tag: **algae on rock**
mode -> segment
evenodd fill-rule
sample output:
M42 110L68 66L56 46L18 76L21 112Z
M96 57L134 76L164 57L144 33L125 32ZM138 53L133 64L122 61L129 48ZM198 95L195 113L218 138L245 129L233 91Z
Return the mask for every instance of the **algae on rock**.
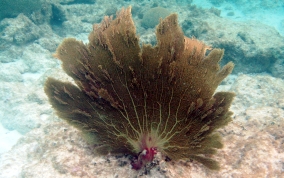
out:
M219 169L218 162L206 155L214 155L218 149L222 148L221 136L215 130L224 126L230 122L232 113L228 110L235 94L228 92L222 92L214 93L221 81L232 72L234 64L230 62L221 69L219 63L224 51L220 49L214 49L206 56L206 52L209 47L195 39L185 37L178 23L176 14L172 14L159 23L156 30L157 42L156 46L145 44L140 47L134 24L131 15L131 7L120 11L115 20L106 16L100 24L95 24L89 36L89 43L85 44L72 38L65 39L56 51L55 57L61 60L64 71L73 78L77 86L51 78L48 79L45 85L45 90L51 104L60 118L65 120L82 131L90 143L96 143L95 152L102 154L131 154L137 156L137 160L132 164L133 168L138 169L153 160L154 155L159 152L173 160L184 159L193 159L203 164L210 169Z

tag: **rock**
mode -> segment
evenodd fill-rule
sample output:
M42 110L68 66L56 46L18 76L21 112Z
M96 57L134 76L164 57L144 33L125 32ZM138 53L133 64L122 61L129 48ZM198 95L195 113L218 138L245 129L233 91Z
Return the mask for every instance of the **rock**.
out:
M254 21L244 22L233 21L228 19L219 17L206 10L199 9L191 7L191 12L188 17L183 23L183 28L187 36L195 36L197 39L205 41L207 44L211 44L215 48L221 48L225 49L224 62L233 61L236 65L233 73L254 73L269 72L271 67L273 66L276 61L283 57L284 53L284 37L279 34L274 28Z
M279 60L278 58L272 66L271 66L270 70L273 76L278 77L284 79L284 58L279 58Z
M51 54L36 43L32 43L31 45L22 46L18 46L16 50L21 52L13 62L0 63L0 67L2 68L0 75L0 83L1 81L0 90L0 110L1 124L6 128L10 130L16 130L22 134L24 134L35 128L39 128L44 120L45 115L51 112L49 105L46 101L46 96L43 92L43 81L41 76L48 68L54 68L58 65L57 60L51 58Z
M158 26L159 20L160 18L164 18L163 19L169 15L170 15L170 11L167 10L167 9L160 7L154 7L156 8L152 8L148 10L144 13L143 18L141 23L144 28L154 28L157 24Z
M37 39L41 36L40 29L37 25L36 25L28 18L25 15L21 14L14 18L7 18L1 21L0 24L1 33L0 42L3 44L14 44L21 45L33 41Z
M284 98L284 83L282 79L272 77L268 75L244 75L244 74L238 76L231 88L231 91L235 92L237 96L233 102L234 103L236 103L232 106L235 111L240 109L240 112L244 112L247 109L252 107L256 108L262 106L280 107L279 103L281 103L281 98Z
M4 19L2 18L7 18L16 17L18 14L23 13L26 15L30 15L31 13L40 11L40 10L43 5L43 2L45 1L37 0L39 1L27 0L16 0L12 1L8 0L1 0L0 3L0 12L1 10L0 16L0 20Z

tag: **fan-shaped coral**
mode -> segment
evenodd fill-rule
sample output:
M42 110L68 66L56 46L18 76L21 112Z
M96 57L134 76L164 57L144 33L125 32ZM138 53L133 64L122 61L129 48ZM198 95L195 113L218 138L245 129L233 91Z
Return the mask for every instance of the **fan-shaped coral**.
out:
M156 153L160 152L173 160L184 159L193 159L203 164L210 169L219 169L218 162L204 155L216 154L216 149L222 148L221 137L215 130L224 126L231 120L232 113L228 109L235 94L226 92L214 93L220 82L233 70L233 63L229 63L220 69L219 62L224 54L222 49L214 49L206 56L206 51L209 47L195 39L184 37L182 30L178 25L177 15L173 14L161 21L156 30L157 42L156 46L145 44L140 47L134 24L131 17L131 9L127 8L120 11L115 20L105 17L101 24L96 24L89 36L89 45L71 38L65 39L57 50L55 56L62 61L64 71L73 78L77 86L51 78L48 79L45 85L45 91L48 96L49 100L59 117L65 120L79 129L84 133L88 141L96 143L96 151L101 154L113 153L114 154L125 153L137 155L137 161L133 163L133 168L138 169L146 163L152 160Z

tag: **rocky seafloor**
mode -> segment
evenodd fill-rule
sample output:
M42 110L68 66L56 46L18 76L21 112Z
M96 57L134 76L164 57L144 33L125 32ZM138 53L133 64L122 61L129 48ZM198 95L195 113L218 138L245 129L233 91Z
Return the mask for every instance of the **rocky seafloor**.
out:
M0 154L0 177L42 177L46 178L55 177L179 177L284 177L284 135L283 131L284 121L284 37L275 28L257 21L247 21L233 20L220 15L219 6L216 1L211 1L215 8L202 9L192 4L186 6L171 2L143 1L119 1L117 5L113 0L102 7L103 1L92 1L88 4L81 4L75 1L67 0L56 0L48 3L46 12L53 15L20 14L14 17L2 19L0 23L1 34L0 39L0 84L0 122L7 130L19 132L22 136L17 143L11 149ZM217 172L209 170L198 163L190 161L168 162L158 156L154 164L149 166L146 170L134 171L130 166L129 156L103 156L95 155L92 151L92 147L83 140L79 131L57 118L49 104L43 90L44 82L48 76L69 80L60 67L59 61L51 56L64 37L74 37L87 42L88 33L92 30L92 24L100 22L104 15L115 15L115 11L130 4L133 8L133 16L141 40L148 43L155 43L154 30L150 28L146 29L141 24L145 11L150 8L161 6L179 14L179 22L187 36L194 36L215 48L225 48L224 62L233 60L236 65L234 73L225 80L217 90L222 91L233 91L237 95L230 109L234 112L233 120L229 125L218 131L223 135L224 147L215 157L221 164L221 170ZM231 5L227 12L234 11L235 6ZM246 10L253 11L251 7L244 6ZM64 18L56 19L56 15Z

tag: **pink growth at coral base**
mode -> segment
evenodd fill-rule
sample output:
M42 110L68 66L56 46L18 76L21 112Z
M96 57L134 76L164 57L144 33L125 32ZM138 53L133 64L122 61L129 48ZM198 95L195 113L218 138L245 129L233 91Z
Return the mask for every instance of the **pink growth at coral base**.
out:
M150 148L146 148L139 154L138 159L132 162L132 164L131 164L133 169L138 170L146 164L152 161L153 161L155 154L157 154L157 149L156 147L152 147Z

